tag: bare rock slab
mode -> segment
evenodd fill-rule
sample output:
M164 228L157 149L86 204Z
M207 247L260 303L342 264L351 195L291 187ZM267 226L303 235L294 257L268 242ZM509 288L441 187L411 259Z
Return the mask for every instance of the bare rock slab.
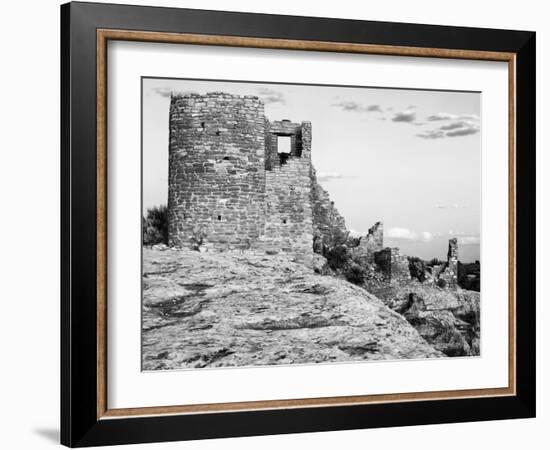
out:
M315 274L311 268L286 255L263 255L240 251L219 253L215 252L200 253L189 250L166 250L144 249L143 260L142 345L142 365L144 370L161 370L215 367L318 363L375 360L433 358L445 356L424 340L408 321L363 289L337 278Z

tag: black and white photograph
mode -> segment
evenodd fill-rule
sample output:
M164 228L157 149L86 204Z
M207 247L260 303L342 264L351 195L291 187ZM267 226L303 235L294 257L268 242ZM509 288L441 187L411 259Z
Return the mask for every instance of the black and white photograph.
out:
M186 0L84 1L6 2L3 11L2 131L3 253L3 379L1 449L95 448L216 450L364 450L369 448L416 450L541 449L547 441L550 427L549 350L550 283L544 281L550 270L550 154L549 123L550 36L545 2L495 3L465 0L457 7L436 1L334 2Z
M303 85L143 77L142 82L142 371L245 366L258 366L480 356L481 97L479 92L420 90L367 87Z

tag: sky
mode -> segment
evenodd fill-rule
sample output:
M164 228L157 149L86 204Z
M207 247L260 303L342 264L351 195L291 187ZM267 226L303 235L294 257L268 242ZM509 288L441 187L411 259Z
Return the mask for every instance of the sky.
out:
M312 160L320 183L329 193L353 234L363 235L377 221L384 222L384 245L400 248L405 255L446 259L448 239L457 236L459 243L459 259L464 262L479 260L481 183L480 93L469 92L439 91L358 87L280 84L201 80L143 78L143 209L167 203L169 107L171 93L220 91L242 95L256 95L264 101L266 117L271 120L311 121L312 125Z

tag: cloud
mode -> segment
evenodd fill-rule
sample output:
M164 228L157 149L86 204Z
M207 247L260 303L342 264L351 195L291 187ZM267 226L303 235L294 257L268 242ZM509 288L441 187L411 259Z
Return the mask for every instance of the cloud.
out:
M480 128L478 122L471 120L457 120L441 126L435 129L425 131L416 135L419 137L425 139L438 139L448 137L455 137L471 135L478 133ZM444 119L436 119L440 121ZM426 119L430 121L430 118Z
M465 127L466 128L455 129L457 130L446 132L446 136L450 137L454 137L471 135L475 134L479 132L479 128Z
M382 112L381 106L377 104L365 105L358 102L352 101L340 101L340 102L332 104L332 106L338 107L347 112Z
M428 121L437 121L448 120L457 119L456 115L445 113L439 113L437 114L428 116L426 119Z
M459 245L465 245L463 246L472 245L480 245L480 235L475 233L462 231L449 230L447 234L451 237L456 237Z
M155 87L157 88L153 88L153 90L154 92L162 97L170 97L172 94L173 90L169 88L165 87Z
M152 90L157 94L162 97L168 98L172 96L174 94L182 95L191 94L197 94L197 92L193 91L176 91L170 88L166 87L157 87Z
M416 136L425 139L438 139L443 138L445 137L445 133L443 131L435 130L429 130L424 132L416 134Z
M466 115L460 115L458 118L458 119L467 120L479 121L480 119L478 115L476 114L468 114Z
M470 126L471 126L471 123L470 122L462 121L456 121L458 122L453 122L447 125L442 126L438 129L443 130L453 130L459 128Z
M404 111L395 113L392 119L393 122L400 122L411 123L416 121L416 112L415 112L411 110L408 110Z
M441 112L433 115L428 116L426 119L428 121L432 121L455 120L474 120L479 121L479 116L474 114L463 114L459 115L455 114Z
M420 233L420 240L426 242L432 241L433 237L432 233L425 231L424 231Z
M334 172L318 172L316 176L318 181L329 181L331 180L345 178L342 174Z
M367 111L370 112L382 112L380 105L368 105L367 107Z
M391 239L411 241L415 241L428 242L432 240L434 236L433 234L427 231L423 231L418 233L407 228L401 227L394 227L385 232L385 236Z
M458 244L466 246L471 245L479 245L480 243L480 237L478 236L462 236L458 238Z
M363 109L362 108L361 104L358 103L353 101L340 101L340 102L332 104L332 106L339 107L343 110L345 111L352 112L359 112Z
M460 236L476 236L476 235L470 232L461 231L449 230L448 233L449 236L455 236L453 237Z
M282 92L269 88L259 88L258 93L262 101L266 104L275 104L277 103L282 104L286 104L286 101Z
M460 120L452 123L442 126L438 129L446 131L446 136L451 137L463 136L475 134L479 132L479 127L478 123L471 121Z
M418 240L418 234L412 231L407 228L399 227L393 227L388 230L385 234L388 238L404 240Z

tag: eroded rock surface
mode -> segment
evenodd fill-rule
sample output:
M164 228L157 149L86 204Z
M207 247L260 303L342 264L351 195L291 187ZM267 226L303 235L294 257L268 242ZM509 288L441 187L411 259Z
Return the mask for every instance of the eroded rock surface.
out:
M409 283L383 285L368 288L389 307L404 316L425 339L437 349L449 356L478 356L480 352L480 297L479 293L458 288L454 290L442 289L436 286L423 284L414 281Z
M364 289L338 278L315 274L311 268L282 255L256 255L249 252L201 253L188 250L158 250L145 248L143 256L143 316L142 329L144 370L331 362L441 357L445 356L427 343L406 320Z

